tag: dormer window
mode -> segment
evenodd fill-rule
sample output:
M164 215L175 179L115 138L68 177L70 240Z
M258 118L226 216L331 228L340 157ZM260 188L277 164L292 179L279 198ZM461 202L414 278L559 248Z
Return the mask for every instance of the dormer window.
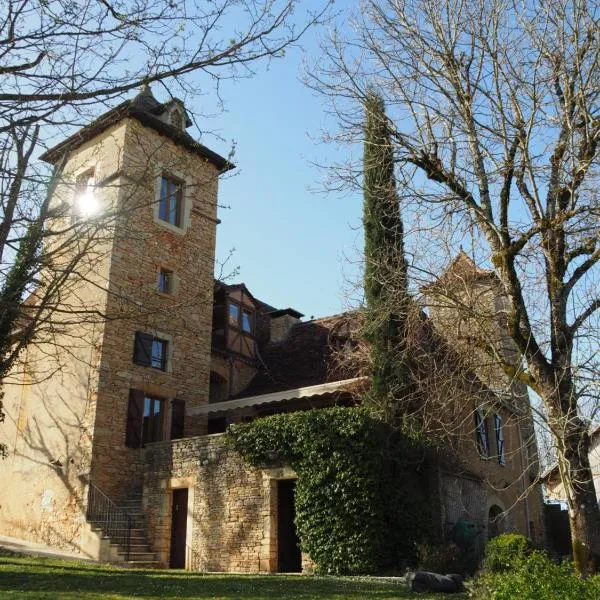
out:
M172 111L171 116L171 125L174 127L179 131L183 130L183 116L181 112L181 111L176 109Z
M239 329L245 333L253 334L253 325L254 315L252 311L242 308L237 304L230 301L229 306L228 319L230 327Z

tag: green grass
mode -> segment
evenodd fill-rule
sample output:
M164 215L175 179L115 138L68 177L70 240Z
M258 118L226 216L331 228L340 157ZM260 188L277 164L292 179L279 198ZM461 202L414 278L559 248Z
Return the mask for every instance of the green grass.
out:
M124 569L81 562L27 557L0 556L0 599L5 600L13 599L36 600L123 600L127 599L168 600L262 600L365 599L388 600L400 598L417 598L421 600L431 600L443 597L438 595L410 594L402 584L365 578L352 578L281 576L206 575L181 571Z

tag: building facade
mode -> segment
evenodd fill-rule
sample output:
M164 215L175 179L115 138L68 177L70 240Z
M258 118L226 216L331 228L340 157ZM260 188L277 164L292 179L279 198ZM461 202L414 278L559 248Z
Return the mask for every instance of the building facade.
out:
M250 467L228 447L223 433L228 424L280 412L351 404L369 381L364 372L337 360L338 353L352 350L352 317L336 316L304 322L293 308L277 309L254 297L246 287L213 281L218 177L233 165L191 138L185 131L190 122L181 101L158 102L146 88L137 97L117 107L42 156L59 169L60 181L52 201L59 215L51 226L79 232L81 239L93 241L66 288L63 301L73 313L87 315L73 324L67 317L49 341L31 345L14 374L4 383L6 419L0 430L11 454L0 466L5 487L0 508L0 533L82 552L97 559L214 571L264 572L312 570L311 559L300 552L294 526L293 472L289 467L263 470ZM537 458L528 415L513 389L508 400L482 403L473 398L458 407L460 427L456 435L459 460L436 473L440 494L439 524L449 537L458 523L470 523L480 547L490 535L512 529L543 541L540 492L536 487ZM499 384L481 381L497 400Z

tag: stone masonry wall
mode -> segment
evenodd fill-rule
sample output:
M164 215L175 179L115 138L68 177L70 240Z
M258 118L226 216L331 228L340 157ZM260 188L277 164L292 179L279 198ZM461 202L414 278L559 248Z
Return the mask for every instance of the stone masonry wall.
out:
M51 202L51 208L61 214L49 223L49 227L62 233L48 242L50 249L55 245L63 248L59 256L54 256L54 266L64 268L81 249L82 239L87 241L87 254L81 258L69 277L61 286L61 300L72 312L52 314L52 326L42 331L20 356L12 371L3 382L5 419L0 425L0 438L8 444L9 456L0 462L0 479L2 486L0 501L0 533L73 551L82 551L80 535L85 519L85 477L89 470L98 387L98 370L104 325L99 319L96 323L90 315L104 313L107 296L98 290L106 289L112 248L112 222L103 220L101 231L91 236L84 221L71 222L77 204L74 182L78 175L93 166L97 185L94 195L101 212L116 204L117 191L114 185L102 186L101 182L111 178L119 170L125 130L123 124L118 124L70 154ZM77 313L84 310L90 313L78 321ZM40 277L47 278L49 274L42 272Z
M171 401L176 399L185 401L186 409L206 403L208 399L214 257L216 226L218 172L214 165L135 120L127 119L123 154L123 165L118 185L120 206L111 263L107 313L116 317L106 323L102 347L102 356L92 464L92 478L111 498L125 498L141 484L140 450L125 447L128 401L130 389L138 389L165 402L162 426L162 439L169 439L171 422ZM157 219L160 182L163 174L182 182L184 202L181 227L175 227ZM169 359L165 370L133 364L135 332L145 332L167 340ZM176 293L166 294L157 290L159 268L171 270L178 282ZM205 419L190 418L185 420L185 436L205 433Z
M172 489L189 487L187 542L192 552L188 552L187 567L195 571L258 572L273 572L277 570L277 539L276 532L277 514L276 483L278 479L296 478L291 468L264 470L251 467L235 452L227 446L224 433L150 445L145 449L144 504L150 538L154 550L159 552L163 561L168 564L170 546ZM311 566L307 556L302 558L305 570Z

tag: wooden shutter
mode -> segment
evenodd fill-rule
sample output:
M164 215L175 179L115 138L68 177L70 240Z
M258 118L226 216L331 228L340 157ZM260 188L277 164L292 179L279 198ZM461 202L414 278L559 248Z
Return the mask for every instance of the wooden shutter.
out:
M144 392L140 390L131 389L129 396L126 433L126 446L130 448L139 448L142 444L142 430L144 403Z
M184 400L176 399L171 402L171 412L172 416L171 423L171 439L179 439L184 437L185 402Z
M150 366L151 364L153 336L142 332L136 332L135 336L134 353L134 362L145 366Z

